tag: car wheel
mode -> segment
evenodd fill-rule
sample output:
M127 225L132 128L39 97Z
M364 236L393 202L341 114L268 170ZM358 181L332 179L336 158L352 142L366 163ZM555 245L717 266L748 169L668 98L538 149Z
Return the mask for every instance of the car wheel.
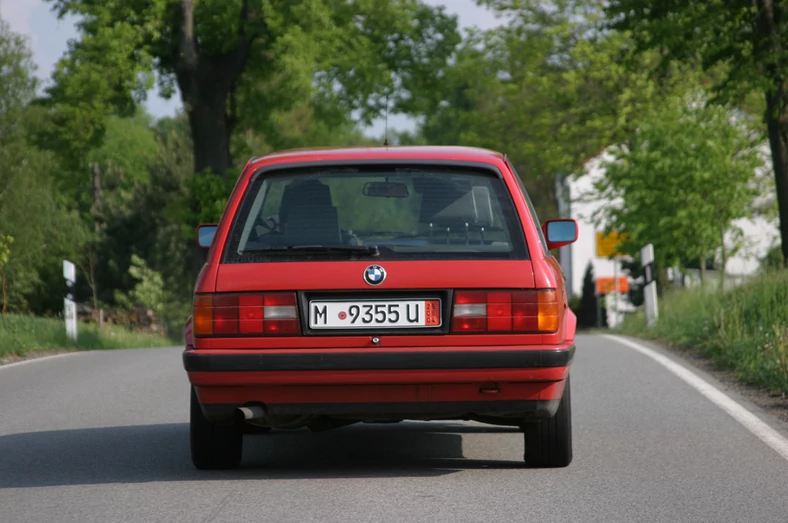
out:
M243 443L243 434L241 429L237 424L225 425L219 425L211 422L204 416L193 386L191 392L190 426L191 455L194 466L199 469L230 469L235 468L241 463Z
M567 376L565 390L557 411L554 416L537 423L524 425L525 462L529 467L540 468L555 468L568 466L573 459L572 440L571 405L570 380Z

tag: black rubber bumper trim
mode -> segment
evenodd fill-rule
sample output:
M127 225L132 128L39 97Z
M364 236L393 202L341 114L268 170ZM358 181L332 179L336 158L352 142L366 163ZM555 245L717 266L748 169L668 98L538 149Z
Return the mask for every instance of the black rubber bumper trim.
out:
M431 369L504 369L565 367L571 363L575 350L574 345L566 349L487 351L471 351L438 352L432 351L384 352L365 352L362 348L355 352L346 352L333 354L300 352L292 354L265 354L258 352L247 354L202 354L197 350L188 350L183 352L183 363L186 372L280 371L313 370L319 371L346 370L408 370Z
M410 415L419 415L430 414L436 417L447 416L453 419L471 414L506 417L522 417L526 415L537 417L550 417L557 410L560 400L515 400L493 401L489 401L380 403L357 403L266 404L266 413L270 416L365 416L384 415L388 417L406 417ZM209 419L231 419L235 414L235 409L243 405L227 404L209 404L201 406Z

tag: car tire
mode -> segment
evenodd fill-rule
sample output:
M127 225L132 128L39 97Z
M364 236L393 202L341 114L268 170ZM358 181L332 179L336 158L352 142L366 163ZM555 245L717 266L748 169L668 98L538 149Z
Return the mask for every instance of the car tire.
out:
M523 426L525 451L524 456L527 466L534 468L557 468L569 466L573 458L572 434L570 378L567 377L564 393L557 410L554 416L537 423L527 424Z
M191 387L190 436L192 462L197 469L232 469L238 467L242 459L243 433L238 424L220 425L213 423L205 417L200 406L194 387Z

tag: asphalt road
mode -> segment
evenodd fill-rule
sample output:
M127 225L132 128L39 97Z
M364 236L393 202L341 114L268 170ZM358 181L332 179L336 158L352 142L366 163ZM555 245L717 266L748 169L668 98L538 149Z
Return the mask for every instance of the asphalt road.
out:
M574 461L566 470L529 470L521 464L523 437L515 431L471 423L412 423L396 425L359 425L325 433L283 432L247 437L243 469L229 472L199 472L190 465L188 444L188 387L178 348L82 353L0 368L0 522L232 522L389 521L393 522L536 521L620 522L788 522L788 461L736 420L652 358L604 337L580 336L573 369ZM736 396L730 395L785 435L786 429ZM699 375L724 390L709 376Z

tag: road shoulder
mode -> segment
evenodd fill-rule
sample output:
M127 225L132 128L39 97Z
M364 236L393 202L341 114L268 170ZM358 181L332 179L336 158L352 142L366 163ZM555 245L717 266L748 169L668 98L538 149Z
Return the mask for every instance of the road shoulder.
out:
M717 367L715 363L695 350L682 347L673 346L666 343L612 332L606 334L629 340L652 350L685 367L758 416L776 430L788 438L788 398L784 395L775 395L763 388L746 384L739 380L735 372Z
M0 367L12 364L25 362L68 354L75 352L84 352L79 349L48 349L46 350L33 351L23 354L25 355L10 354L0 357Z

